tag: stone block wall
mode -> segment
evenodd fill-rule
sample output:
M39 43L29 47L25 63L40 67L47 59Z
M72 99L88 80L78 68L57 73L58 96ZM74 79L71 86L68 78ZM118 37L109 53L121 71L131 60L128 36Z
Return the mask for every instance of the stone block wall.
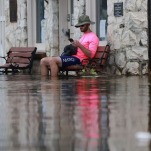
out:
M78 1L74 1L74 17L73 15L74 20L74 22L73 20L74 25L78 23L78 19L80 15L81 17L81 15L86 13L86 5L85 0L82 0ZM80 32L79 28L74 28L74 33L75 33L73 38L75 39L79 39L82 33Z
M5 0L5 8L6 24L6 28L5 26L6 30L5 29L6 33L6 50L8 50L13 46L19 47L20 46L27 46L27 0L17 0L17 8L18 6L17 15L17 22L13 22L13 23L10 22L9 11L9 0Z
M59 4L58 0L48 0L48 3L45 3L45 17L44 17L46 21L46 26L45 30L46 32L45 37L46 35L45 40L46 50L47 56L55 56L59 54L59 36L58 38L59 34L59 7L58 2Z
M118 75L134 75L147 74L148 72L148 38L147 31L148 27L147 18L147 0L108 0L107 3L108 21L107 36L107 40L111 47L111 54L109 63L110 71L110 72L114 73ZM86 4L84 0L80 0L82 1L74 1L74 15L75 21L74 19L74 24L76 24L80 15L86 13L85 8ZM117 2L123 2L123 10L124 12L122 17L115 17L114 14L114 3L116 3ZM80 33L78 29L75 29L75 33L77 33L73 36L78 39L80 37Z
M115 17L114 14L114 3L118 2L120 1L114 0L108 0L108 42L110 43L112 52L110 60L110 65L112 65L112 72L113 72L119 75L124 74L130 74L134 75L145 74L149 71L147 71L148 53L148 41L147 30L148 26L147 19L147 0L124 0L119 2L123 2L123 5L124 13L122 17Z

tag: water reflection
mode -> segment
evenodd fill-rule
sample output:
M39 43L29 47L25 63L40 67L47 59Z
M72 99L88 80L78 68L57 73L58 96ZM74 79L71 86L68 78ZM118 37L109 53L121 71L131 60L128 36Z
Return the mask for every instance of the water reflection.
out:
M0 75L0 112L1 110L0 119L0 151L77 151L81 150L88 151L122 151L120 150L129 151L151 151L151 138L148 139L147 143L144 143L144 137L140 139L141 143L137 137L134 136L140 132L146 132L150 137L151 131L151 81L144 76L142 77L118 77L82 78L78 79L74 78L64 79L42 79L39 77L21 75L23 76L6 76Z
M117 77L111 80L110 83L110 100L109 98L110 103L109 108L110 112L109 117L110 136L108 140L109 141L109 145L112 150L118 150L118 151L122 150L129 151L129 150L134 151L148 151L148 144L143 142L147 140L143 138L140 143L140 140L136 137L139 132L148 132L148 109L149 103L148 105L149 94L150 96L148 89L148 80L145 76L143 77Z
M99 80L95 78L83 78L81 79L77 79L74 84L72 82L72 86L69 82L62 82L62 96L63 100L62 100L66 107L64 107L67 112L71 109L72 115L72 121L70 117L67 123L71 123L72 126L73 124L73 129L74 131L70 133L70 137L74 138L73 139L72 143L77 150L87 150L85 151L92 150L96 151L100 150L104 151L108 151L108 143L107 141L109 129L108 128L109 124L108 117L108 110L107 106L108 100L107 94L108 96L106 85L107 87L105 80L102 81L102 83L97 81ZM72 96L72 99L67 97L65 96Z
M81 150L90 151L90 150L97 151L109 151L108 141L109 133L108 92L108 81L104 79L99 78L88 78L74 79L62 80L38 79L34 80L32 77L28 77L28 80L22 77L21 79L15 78L15 81L11 76L11 80L6 83L4 88L0 91L0 95L7 94L7 97L3 97L3 100L1 101L0 110L2 111L0 125L1 134L0 139L0 150L7 151L11 150L18 151L77 151Z
M0 128L1 132L0 141L0 150L6 151L10 150L19 151L23 150L26 151L32 150L31 151L37 150L42 151L50 150L53 146L54 150L58 150L59 138L55 138L56 135L60 135L58 133L58 119L59 115L58 111L58 107L59 96L56 88L57 84L56 82L51 90L51 85L49 81L43 82L26 81L20 80L22 81L9 81L9 86L6 82L5 85L7 87L0 92L2 97L1 102L0 109L2 114L1 115ZM7 98L2 96L4 92L7 94Z

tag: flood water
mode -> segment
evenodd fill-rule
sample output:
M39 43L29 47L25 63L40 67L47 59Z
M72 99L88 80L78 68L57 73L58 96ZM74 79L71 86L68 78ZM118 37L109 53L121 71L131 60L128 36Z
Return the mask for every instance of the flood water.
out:
M83 77L79 78L71 77L68 79L62 79L55 80L47 78L42 80L40 76L30 75L0 75L0 146L0 151L151 151L151 84L149 79L147 76L141 77L134 76L130 77L116 76L117 77L108 76L104 76L96 78L94 77Z

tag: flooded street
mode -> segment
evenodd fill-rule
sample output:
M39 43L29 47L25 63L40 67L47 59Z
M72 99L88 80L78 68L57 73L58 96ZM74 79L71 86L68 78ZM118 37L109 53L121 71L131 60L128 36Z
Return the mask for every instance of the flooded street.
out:
M0 119L0 151L151 151L151 83L147 76L142 77L132 76L133 77L118 76L114 77L104 76L98 78L92 77L83 77L79 78L73 77L66 79L53 80L49 79L43 79L39 76L31 75L0 75L0 112L1 110Z

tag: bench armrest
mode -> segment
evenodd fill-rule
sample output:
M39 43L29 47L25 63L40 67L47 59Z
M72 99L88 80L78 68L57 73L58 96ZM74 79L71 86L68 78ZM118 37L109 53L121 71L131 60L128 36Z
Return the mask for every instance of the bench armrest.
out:
M6 62L7 58L6 60L7 57L3 56L5 57L0 56L0 58L6 59L5 60Z

